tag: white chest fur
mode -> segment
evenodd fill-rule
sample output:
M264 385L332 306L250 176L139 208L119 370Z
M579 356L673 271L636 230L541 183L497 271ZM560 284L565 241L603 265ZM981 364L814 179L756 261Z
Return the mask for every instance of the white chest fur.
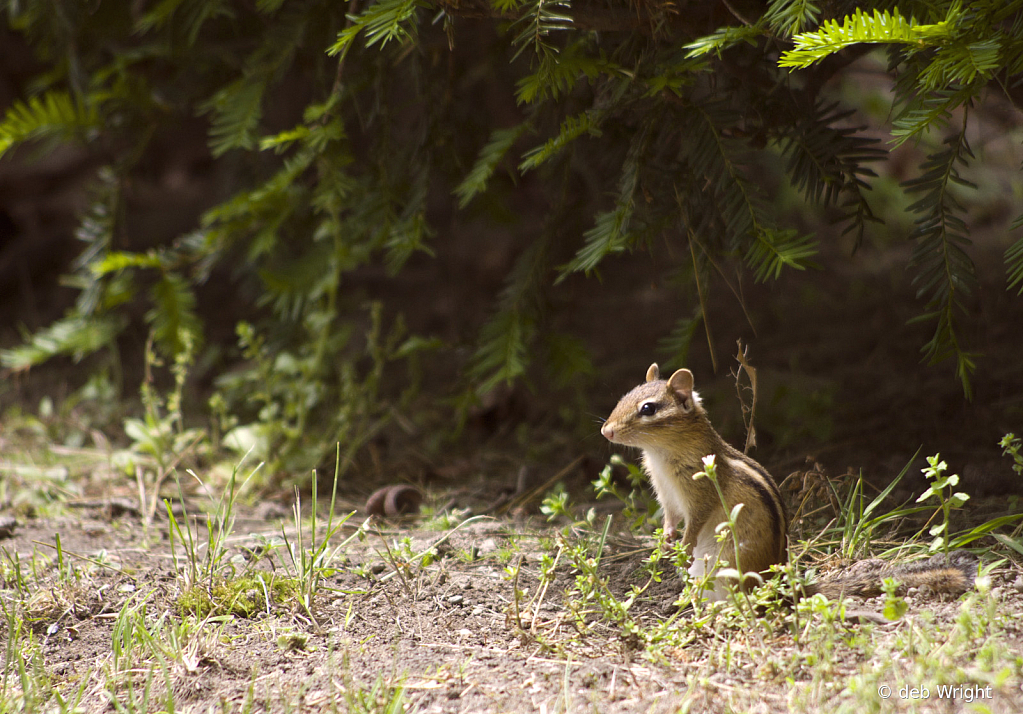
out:
M671 519L681 517L688 522L691 518L692 508L689 494L680 479L692 477L688 474L684 475L680 474L676 465L672 463L665 453L654 449L643 449L644 465L653 485L657 498L666 514L670 514Z

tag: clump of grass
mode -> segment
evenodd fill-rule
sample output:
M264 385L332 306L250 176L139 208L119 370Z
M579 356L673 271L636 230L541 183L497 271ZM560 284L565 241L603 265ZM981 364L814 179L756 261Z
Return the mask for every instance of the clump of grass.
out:
M350 714L403 714L410 709L403 682L405 676L392 672L389 678L381 671L370 685L356 680L351 675L350 656L346 649L340 667L340 696L335 699L336 704L344 704L342 710Z
M247 554L230 557L227 543L234 530L236 501L239 490L238 477L241 463L236 465L212 511L206 515L205 538L200 538L199 529L193 526L187 513L180 522L166 501L171 548L176 570L181 573L184 581L176 606L179 612L201 617L231 614L247 617L269 611L272 603L283 604L290 600L295 600L315 623L314 602L322 579L336 574L345 548L364 531L361 527L334 548L330 543L354 512L340 516L335 512L340 460L339 451L329 510L324 530L320 526L317 497L318 485L315 470L312 483L312 507L308 532L303 522L300 498L297 492L294 509L295 535L291 538L282 526L281 539L256 536L256 548L246 549ZM286 559L282 559L287 574L282 576L256 568L262 560L272 560L277 549L285 550ZM250 472L246 482L260 469L261 464ZM193 471L189 471L191 476L202 483ZM185 500L182 494L181 507L185 510Z
M183 591L177 598L175 603L178 613L182 615L190 614L202 618L215 615L233 615L250 618L262 613L270 613L272 604L281 604L301 599L302 583L295 577L280 577L268 572L257 572L233 578L220 580L210 588L195 584Z
M337 571L339 557L352 542L363 535L364 527L360 527L335 547L331 548L330 541L356 512L352 511L342 516L336 513L336 497L342 459L338 443L329 511L323 537L318 536L318 486L316 470L312 474L312 488L311 521L308 536L304 531L302 523L300 498L296 488L294 514L296 529L296 540L292 542L282 527L282 536L293 570L293 577L298 587L296 595L306 613L315 624L314 602L322 578L334 575Z
M175 515L168 499L164 501L169 523L169 538L172 556L176 572L183 573L186 589L202 584L211 591L216 580L233 567L227 560L226 540L233 532L235 517L234 509L238 490L237 479L240 462L234 468L223 493L216 499L212 512L206 514L206 542L200 542L198 528L193 528L187 508L183 490L179 480L179 503L184 514L182 524ZM190 469L189 474L205 489L205 483ZM177 543L182 547L184 563L179 562ZM263 464L258 464L246 480L251 479Z

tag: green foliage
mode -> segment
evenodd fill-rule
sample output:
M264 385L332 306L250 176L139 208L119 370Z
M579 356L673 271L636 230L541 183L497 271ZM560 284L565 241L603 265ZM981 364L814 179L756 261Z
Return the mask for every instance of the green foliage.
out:
M32 97L26 102L16 101L8 108L3 121L0 125L0 157L17 144L44 139L64 141L87 138L87 131L98 129L99 115L95 107L84 105L74 99L65 91L54 90L41 95Z
M649 492L645 489L646 477L642 470L634 464L626 461L617 454L611 457L610 461L592 484L598 499L608 495L613 496L624 504L622 514L632 532L639 532L649 525L656 525L655 515L659 507L656 501L649 496ZM628 491L615 483L613 470L615 466L625 467L628 486Z
M918 297L927 298L926 313L917 320L933 320L936 324L934 335L922 349L929 361L934 363L951 356L956 361L956 372L968 396L971 392L970 376L975 368L975 356L964 349L957 332L957 312L966 312L966 302L976 288L975 268L966 251L969 244L966 221L959 214L964 211L951 189L956 185L977 188L959 175L959 165L965 166L967 157L973 157L965 136L965 112L962 131L946 140L946 150L928 156L921 167L922 175L905 183L907 192L921 195L907 210L921 215L915 222L916 227L911 235L916 242L911 264L919 271L914 278Z
M827 487L832 490L834 501L843 504L837 511L838 520L835 526L835 532L840 535L840 552L843 557L851 559L856 558L867 552L872 541L882 526L889 526L919 512L926 510L926 506L910 507L903 505L891 510L883 512L879 509L908 471L917 454L915 454L895 478L876 496L867 503L862 474L858 476L848 494L838 494L831 482L827 482Z
M336 42L327 50L330 55L344 55L349 49L357 35L361 32L365 34L365 46L370 47L377 44L384 48L391 40L402 42L414 38L416 30L415 12L419 4L416 0L378 0L357 16L348 15L349 26L339 33Z
M976 356L963 344L958 315L965 313L976 284L975 268L969 253L969 226L958 186L976 190L976 186L959 175L972 154L966 139L970 107L976 103L985 87L1002 71L1017 78L1022 68L1020 49L1023 37L1019 3L974 2L931 2L912 5L921 17L905 16L896 8L862 8L843 18L824 20L817 29L794 36L794 49L781 54L780 67L806 68L842 50L863 43L891 44L890 69L897 72L895 106L901 107L893 121L892 136L896 145L946 127L954 111L962 112L962 126L945 139L946 149L928 156L917 176L903 183L907 194L919 194L909 210L919 215L911 237L916 243L912 264L918 270L914 280L920 298L926 301L925 312L919 319L934 323L934 334L923 348L924 359L932 363L952 359L967 397L972 394L970 378L976 367ZM1005 252L1009 290L1023 281L1023 251L1016 242Z
M1003 450L1003 455L1011 456L1013 463L1012 468L1018 476L1023 476L1023 445L1023 441L1013 433L1007 433L999 443Z
M561 49L551 41L551 32L568 31L573 30L572 17L568 14L572 4L567 0L532 0L524 9L520 17L512 27L512 31L519 32L512 42L517 49L514 59L531 46L542 66L556 63L556 57Z
M195 448L205 436L201 429L185 428L182 410L183 392L188 371L194 359L196 345L192 333L182 332L175 338L183 344L170 369L174 380L174 387L165 396L154 387L154 372L163 365L162 359L154 353L152 341L146 346L145 365L146 377L139 390L144 410L143 418L128 418L122 423L125 433L132 443L127 453L115 454L114 460L130 474L138 476L140 489L147 484L152 487L152 508L154 512L159 484L167 476L172 464L178 463L188 450ZM156 464L155 473L149 473L133 456L142 454Z
M781 36L788 37L816 24L821 14L821 7L810 0L771 0L769 7L763 18L771 30Z
M955 474L946 476L947 464L940 460L940 455L936 454L927 458L928 466L923 469L924 474L931 484L917 499L918 503L932 498L937 500L942 514L942 521L929 528L929 534L934 537L930 547L931 551L942 549L946 554L949 550L949 519L951 510L962 506L969 498L968 494L961 492L951 492L959 482L959 476Z
M897 8L892 11L875 9L871 12L859 9L842 20L825 20L816 31L802 33L793 38L795 49L784 53L779 61L780 66L804 68L854 44L865 43L888 43L912 45L936 44L949 36L944 24L920 25L913 20L905 18Z
M19 372L40 364L57 355L71 355L77 362L84 356L105 347L110 347L119 329L121 321L114 316L99 320L89 320L77 314L73 313L32 334L25 336L26 344L0 352L0 365Z
M525 123L509 129L500 129L494 130L488 143L482 148L474 165L463 181L456 187L455 192L459 199L459 205L463 208L468 205L476 195L486 190L487 184L499 164L509 152L513 145L529 126Z
M538 167L549 160L582 136L587 135L599 137L601 133L599 129L599 120L592 114L587 112L578 115L569 117L564 120L557 135L548 140L543 144L527 151L518 167L520 172L525 173Z
M1008 282L1007 289L1012 290L1018 287L1017 295L1023 296L1023 236L1021 236L1006 250L1005 257L1008 274ZM1023 215L1014 222L1012 228L1017 230L1023 227Z
M723 52L739 45L744 44L756 46L758 41L763 36L764 28L758 24L753 26L726 27L692 41L685 46L688 58L695 58L712 53L720 58Z
M561 278L570 272L590 272L609 254L620 253L636 240L630 230L630 224L634 211L635 195L638 189L640 161L645 142L645 134L636 136L623 165L614 209L596 215L596 225L584 233L585 244L579 249L574 258L562 270Z
M817 251L817 243L812 236L800 236L794 231L777 231L765 229L758 233L756 241L752 242L746 256L746 261L753 270L755 279L759 282L772 278L777 279L785 266L798 270L803 270L807 267L813 265L809 260Z
M305 474L342 441L342 473L399 408L412 408L421 355L442 345L427 336L410 334L391 304L376 305L375 270L391 276L445 251L451 198L485 225L519 218L522 191L546 218L528 246L515 245L516 262L469 350L447 345L460 360L436 394L467 394L462 403L501 384L544 376L565 384L591 367L579 340L552 328L557 282L578 273L596 275L629 251L649 251L683 297L665 346L682 357L717 283L734 267L760 282L811 267L819 241L777 211L778 184L786 183L861 239L878 217L869 198L874 165L889 158L846 106L829 97L828 79L855 45L885 44L895 81L892 137L896 144L957 127L903 187L914 198L914 279L934 334L923 350L927 361L952 359L967 391L976 360L962 336L975 281L969 238L968 121L989 85L1015 86L1023 69L1023 7L1017 2L934 0L897 8L879 0L837 17L845 6L802 0L770 0L760 16L734 16L700 5L680 13L670 2L635 6L616 0L599 8L548 0L452 3L439 0L378 0L365 3L167 0L144 5L31 0L3 5L3 20L35 51L38 70L0 120L0 158L29 161L61 142L77 144L97 169L77 233L82 251L66 282L79 293L70 312L0 355L4 367L22 371L57 356L107 355L97 366L117 374L117 338L133 327L152 333L159 354L172 362L187 349L181 336L192 335L196 365L225 373L216 405L230 443L259 447L276 471ZM140 186L159 184L168 148L203 121L212 188L180 228L142 229L134 211ZM1023 244L1017 239L1005 253L1008 289L1022 292ZM204 343L210 328L226 324L238 327L237 351ZM234 300L224 305L209 286L226 285ZM476 256L490 254L486 227Z
M865 195L870 188L867 179L876 176L869 163L887 158L887 152L877 147L878 140L860 135L863 127L851 127L842 125L853 115L853 110L842 110L837 103L827 104L819 101L801 122L796 123L781 140L782 153L788 158L787 172L793 177L794 187L805 195L808 201L826 206L840 206L844 209L843 220L849 223L844 232L856 231L857 245L861 242L868 222L880 223L873 213Z
M688 355L694 337L703 319L702 311L698 307L692 316L679 318L669 334L664 337L659 343L659 352L665 354L667 358L664 363L665 370L683 368L688 362Z

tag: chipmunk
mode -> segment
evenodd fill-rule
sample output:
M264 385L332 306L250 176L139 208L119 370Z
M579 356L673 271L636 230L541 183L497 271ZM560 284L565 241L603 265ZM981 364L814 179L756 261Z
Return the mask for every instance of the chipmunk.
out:
M645 381L622 397L600 430L610 442L642 449L644 465L664 514L664 534L669 541L678 538L677 522L686 521L682 539L692 559L689 574L698 579L717 570L717 560L733 561L737 542L740 572L766 574L771 566L788 560L788 516L778 487L768 472L753 459L726 443L713 427L694 387L694 377L688 369L679 369L664 381L656 362L648 368ZM870 596L882 593L881 580L891 577L901 582L901 587L927 587L936 592L959 594L973 587L977 558L963 550L939 555L923 562L894 566L880 560L860 561L840 575L803 586L804 596L819 592L832 599L844 594ZM693 475L705 471L704 456L714 455L718 485L729 511L742 502L733 533L720 542L715 538L719 525L729 519L714 484L707 478L693 479ZM727 585L719 576L707 598L723 599ZM756 582L756 578L741 577L741 585L746 590Z

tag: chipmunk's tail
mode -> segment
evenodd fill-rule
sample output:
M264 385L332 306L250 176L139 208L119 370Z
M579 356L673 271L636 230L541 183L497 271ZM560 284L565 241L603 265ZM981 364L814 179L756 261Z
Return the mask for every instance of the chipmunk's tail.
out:
M895 579L899 584L896 594L904 594L908 588L926 588L932 592L959 595L973 588L979 559L974 554L960 550L946 554L937 554L926 560L906 564L896 565L877 559L858 561L844 572L807 585L804 590L806 597L820 592L830 599L836 599L844 595L855 595L865 597L874 597L883 593L882 581L887 578Z

